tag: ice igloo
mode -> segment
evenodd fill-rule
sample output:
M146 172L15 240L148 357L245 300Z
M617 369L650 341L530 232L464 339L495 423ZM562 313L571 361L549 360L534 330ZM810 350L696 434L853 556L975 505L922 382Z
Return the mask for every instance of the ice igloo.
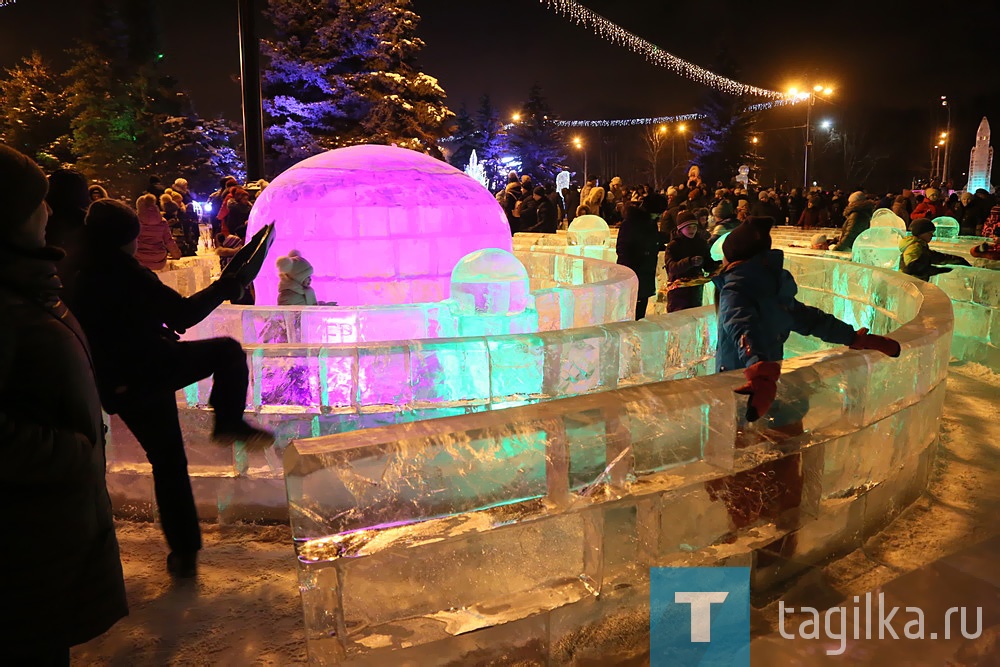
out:
M299 162L275 178L254 203L248 226L248 237L268 223L275 222L275 242L255 283L258 305L274 305L277 300L277 273L273 260L296 248L315 268L312 285L320 302L335 302L341 306L399 304L441 301L448 297L451 272L461 257L486 247L512 251L510 229L502 209L489 192L468 175L446 163L417 152L392 146L362 145L328 151Z

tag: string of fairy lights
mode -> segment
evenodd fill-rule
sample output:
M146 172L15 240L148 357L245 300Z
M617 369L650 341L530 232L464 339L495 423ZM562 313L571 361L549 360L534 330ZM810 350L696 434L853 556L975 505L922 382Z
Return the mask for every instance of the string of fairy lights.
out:
M572 0L538 0L550 9L580 25L590 28L600 37L640 54L653 64L669 69L680 75L710 87L735 95L749 95L777 99L785 98L784 93L739 82L717 74L676 56L624 29L600 15Z

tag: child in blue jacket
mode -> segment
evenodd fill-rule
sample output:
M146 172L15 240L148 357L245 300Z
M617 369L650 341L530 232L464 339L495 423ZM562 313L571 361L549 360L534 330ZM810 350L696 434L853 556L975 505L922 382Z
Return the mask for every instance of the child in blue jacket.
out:
M827 342L846 345L856 350L873 349L892 357L899 357L900 343L887 337L869 334L867 329L857 330L820 309L803 304L796 299L797 286L791 274L783 268L783 252L772 250L770 232L774 219L767 217L751 217L730 233L723 243L724 268L713 280L717 290L718 317L717 372L743 368L747 383L734 391L750 396L746 417L748 421L755 421L767 412L774 400L783 357L783 346L791 331L817 337Z

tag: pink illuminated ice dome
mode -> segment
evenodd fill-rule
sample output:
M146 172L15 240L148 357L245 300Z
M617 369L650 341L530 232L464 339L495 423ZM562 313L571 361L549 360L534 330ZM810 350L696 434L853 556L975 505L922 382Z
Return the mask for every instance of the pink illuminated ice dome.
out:
M513 250L509 227L502 209L491 194L471 177L446 163L415 151L381 145L359 145L326 152L298 163L275 178L254 203L247 232L249 236L268 223L275 222L275 241L256 281L257 305L274 305L277 300L277 276L274 260L295 248L314 266L312 285L320 302L335 302L341 306L432 302L448 298L451 273L460 258L474 251L489 248Z

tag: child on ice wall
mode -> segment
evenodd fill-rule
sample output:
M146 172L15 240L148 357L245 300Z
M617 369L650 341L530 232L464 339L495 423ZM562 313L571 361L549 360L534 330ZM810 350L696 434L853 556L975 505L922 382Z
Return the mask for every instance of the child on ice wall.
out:
M782 347L792 331L817 337L827 342L847 345L856 350L877 350L891 357L898 357L901 350L899 343L887 337L870 334L864 328L857 330L820 309L803 304L796 299L797 285L791 274L783 268L783 252L771 249L770 230L775 220L767 217L751 217L730 233L723 242L724 265L721 273L712 280L717 288L718 322L717 372L742 368L747 382L734 391L749 396L746 418L752 422L767 413L775 399L784 351Z

